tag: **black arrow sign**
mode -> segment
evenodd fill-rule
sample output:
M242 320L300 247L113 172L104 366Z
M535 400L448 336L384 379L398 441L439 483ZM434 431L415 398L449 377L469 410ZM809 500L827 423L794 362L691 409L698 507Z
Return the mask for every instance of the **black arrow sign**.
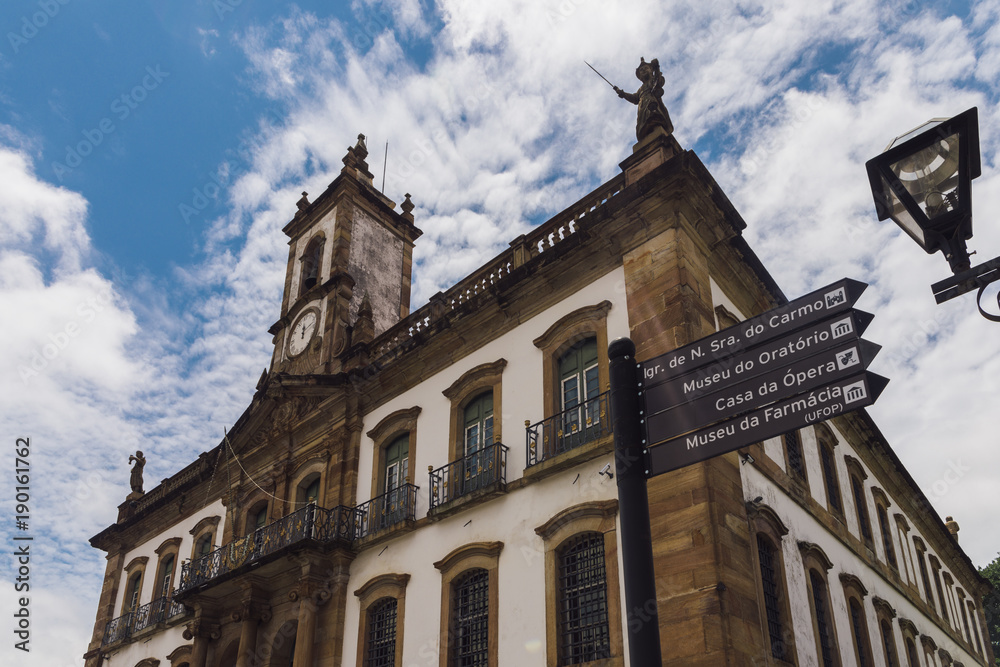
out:
M679 402L669 409L650 416L646 419L647 443L655 444L719 421L726 420L743 413L803 392L809 392L828 384L859 373L868 367L882 346L863 340L851 340L834 348L760 375L708 392L702 391L692 400ZM659 385L656 390L668 385Z
M856 341L873 319L872 315L863 311L854 310L833 317L780 338L749 349L742 354L727 357L693 372L667 382L655 384L645 389L646 412L651 415L671 408L680 403L713 393L734 383L764 374L849 341Z
M867 284L846 278L731 327L701 339L694 343L641 363L641 373L646 387L674 378L731 355L739 353L752 346L757 345L851 308L866 288Z
M889 380L870 371L785 400L649 448L646 458L647 477L655 476L738 449L749 444L762 441L847 412L873 404L887 384Z

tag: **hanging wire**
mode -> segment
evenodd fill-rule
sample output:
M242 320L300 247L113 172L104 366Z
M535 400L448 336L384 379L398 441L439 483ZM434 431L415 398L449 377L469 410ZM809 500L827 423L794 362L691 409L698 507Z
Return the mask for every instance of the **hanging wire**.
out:
M235 452L228 438L228 434L226 432L224 436L224 441L228 447L233 460L235 460L240 469L254 485L262 492L269 497L281 502L285 502L283 499L270 493L260 486L257 482L243 466ZM300 505L304 506L310 504L310 501L298 501L290 502L291 505Z

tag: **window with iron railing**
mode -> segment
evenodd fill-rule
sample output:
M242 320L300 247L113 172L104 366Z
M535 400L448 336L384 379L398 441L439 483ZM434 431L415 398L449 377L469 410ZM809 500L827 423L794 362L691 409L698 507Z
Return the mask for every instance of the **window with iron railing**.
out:
M501 443L495 443L486 447L479 448L462 458L439 468L429 470L430 482L430 508L433 509L452 501L479 491L492 490L506 491L506 463L508 448Z
M612 434L609 396L609 392L604 392L584 402L566 409L558 414L534 424L526 424L526 460L529 467Z

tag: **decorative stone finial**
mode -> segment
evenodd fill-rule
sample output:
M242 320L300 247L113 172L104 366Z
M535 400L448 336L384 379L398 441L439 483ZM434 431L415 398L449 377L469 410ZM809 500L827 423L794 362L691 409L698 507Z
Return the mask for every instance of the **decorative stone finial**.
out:
M308 199L308 193L303 190L302 196L298 201L296 205L299 211L303 211L311 205Z
M636 130L636 137L640 141L653 133L657 128L661 128L666 135L672 134L673 128L666 108L662 100L665 80L659 66L658 59L654 59L648 63L642 57L639 65L635 71L635 75L643 83L636 93L628 93L614 85L614 89L618 96L638 106Z
M371 186L373 176L368 170L366 159L368 155L368 151L365 142L365 135L359 133L357 144L348 148L346 153L342 160L344 167L341 173L358 178Z
M415 221L411 211L415 208L411 200L411 195L407 192L405 195L404 201L401 205L402 217L412 224Z

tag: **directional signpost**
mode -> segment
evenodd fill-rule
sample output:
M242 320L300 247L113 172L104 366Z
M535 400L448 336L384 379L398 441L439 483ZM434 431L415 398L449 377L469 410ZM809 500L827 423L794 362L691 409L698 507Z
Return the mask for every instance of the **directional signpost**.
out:
M868 285L847 278L681 348L636 365L634 344L628 339L615 340L609 348L611 375L611 402L616 453L626 595L629 608L641 608L654 587L646 479L875 403L889 380L865 370L881 347L860 337L874 317L852 307ZM659 664L658 622L653 618L634 632L629 623L630 664L635 667Z
M644 387L647 477L658 475L873 403L887 383L885 379L864 371L881 347L860 338L874 316L852 307L867 286L857 281L845 279L736 325L639 365ZM777 416L781 406L791 406L795 409Z

